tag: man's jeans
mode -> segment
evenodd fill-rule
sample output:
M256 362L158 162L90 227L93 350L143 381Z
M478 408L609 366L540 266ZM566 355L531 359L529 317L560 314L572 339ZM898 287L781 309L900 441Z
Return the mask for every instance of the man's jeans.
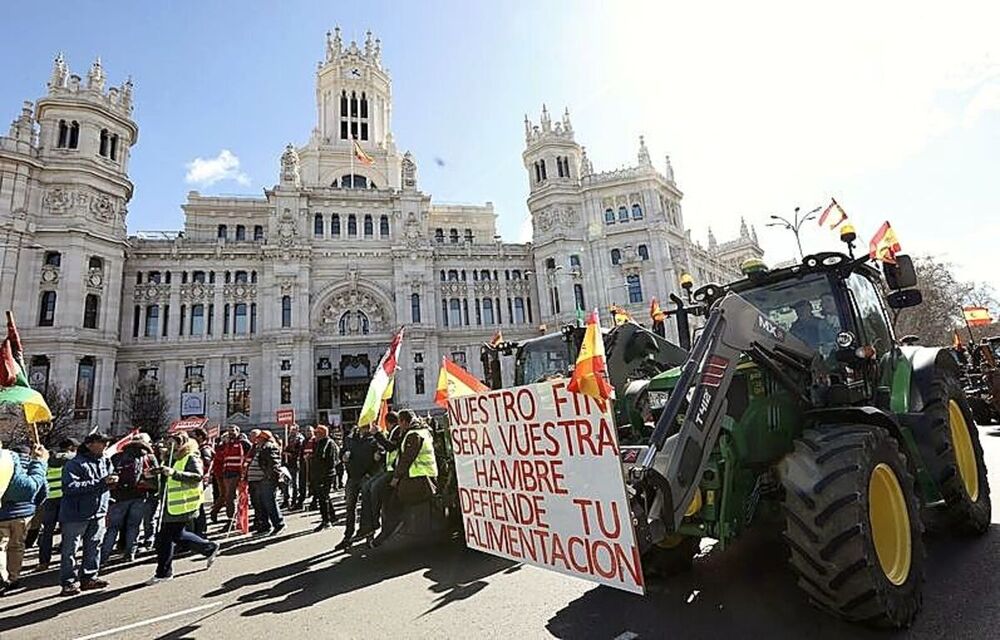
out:
M114 550L120 530L124 527L125 533L125 557L129 559L134 558L136 551L136 542L138 538L140 526L145 518L147 506L145 500L141 498L135 498L114 503L110 506L107 531L104 538L101 555L101 564L106 563Z
M383 498L393 474L389 471L383 470L366 480L361 489L361 530L376 529L380 526Z
M49 565L51 561L54 531L58 523L58 517L61 497L53 500L47 499L43 504L41 508L43 513L41 529L38 540L38 560L40 565Z
M257 493L255 508L260 510L258 523L261 529L276 528L284 524L282 515L277 504L277 488L274 482L266 480L252 483Z
M31 516L0 521L0 578L9 582L16 582L20 575L25 549L25 540L27 533L27 526Z
M104 535L104 516L80 522L61 522L62 535L61 552L60 581L63 586L73 585L76 581L78 572L81 584L97 578L100 566L100 556L99 549ZM83 563L77 572L76 555L82 541L83 548Z
M163 578L172 576L172 565L176 544L181 543L207 557L213 553L219 544L208 541L187 529L189 522L182 522L164 521L161 525L156 541L157 563L156 576Z

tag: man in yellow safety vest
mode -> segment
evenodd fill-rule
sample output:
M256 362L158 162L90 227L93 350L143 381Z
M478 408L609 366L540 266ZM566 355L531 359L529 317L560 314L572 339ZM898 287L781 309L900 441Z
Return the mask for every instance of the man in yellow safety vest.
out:
M170 439L171 454L170 464L161 468L161 473L166 476L165 495L163 500L160 529L156 536L157 568L154 577L147 581L149 585L172 579L172 564L176 542L184 541L191 548L207 558L209 568L213 564L220 550L220 545L205 539L189 530L198 514L203 500L203 466L198 444L181 431L172 435Z
M383 514L383 529L373 542L373 546L378 546L398 531L402 524L402 510L404 506L416 504L429 500L436 492L437 467L432 434L428 425L415 417L408 411L399 411L399 424L402 435L398 458L396 459L390 485L394 490L388 495Z
M40 532L38 538L38 563L36 571L40 572L48 570L51 561L54 531L57 525L61 500L63 494L62 483L62 468L68 460L74 457L80 443L75 438L67 438L58 443L58 452L50 457L46 477L48 490L46 500L42 507L42 518Z

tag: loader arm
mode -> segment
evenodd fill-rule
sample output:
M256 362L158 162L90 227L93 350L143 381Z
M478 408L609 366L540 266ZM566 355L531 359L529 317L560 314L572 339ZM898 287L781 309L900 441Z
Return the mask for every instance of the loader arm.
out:
M816 352L804 342L777 325L736 293L730 293L713 305L703 330L683 367L679 380L658 420L643 459L631 472L631 480L637 489L652 489L662 496L661 506L649 512L649 530L653 543L667 533L676 531L684 517L718 437L727 406L726 396L740 355L744 353L775 375L776 379L796 394L807 399L807 385L800 382L810 371ZM692 386L694 390L678 435L678 440L666 464L656 464L667 473L661 474L654 466L674 425Z

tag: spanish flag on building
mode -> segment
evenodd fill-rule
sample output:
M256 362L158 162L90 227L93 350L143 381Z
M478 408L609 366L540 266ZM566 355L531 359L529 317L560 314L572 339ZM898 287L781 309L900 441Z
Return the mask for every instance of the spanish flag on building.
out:
M902 250L895 232L891 227L890 223L887 220L878 230L869 243L870 253L871 258L883 262L892 264L896 263L895 256Z
M983 326L991 324L993 320L987 308L980 306L963 307L963 312L966 323L970 326Z
M358 141L356 139L352 140L354 157L361 163L369 166L374 163L374 159L363 150Z
M620 326L632 320L632 317L628 310L618 305L611 305L609 308L613 318L614 326ZM589 325L589 318L588 320L588 327Z
M488 387L459 365L446 357L443 357L434 402L443 408L447 408L449 399L469 395L479 394L491 391Z
M587 319L586 329L577 360L567 389L576 392L592 397L602 402L608 399L614 399L615 393L613 386L609 383L606 366L604 345L597 311L595 309Z

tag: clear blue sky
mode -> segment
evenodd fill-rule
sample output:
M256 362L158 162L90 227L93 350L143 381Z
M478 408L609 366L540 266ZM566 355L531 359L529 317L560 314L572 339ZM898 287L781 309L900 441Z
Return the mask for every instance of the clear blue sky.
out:
M495 202L505 238L523 238L527 185L521 159L524 112L536 120L542 101L556 114L569 105L575 129L599 171L635 162L638 134L644 133L657 167L670 152L684 198L685 217L697 240L711 227L721 241L737 231L741 214L757 226L771 261L790 257L790 237L764 227L768 214L819 205L836 195L866 239L885 218L893 221L906 251L938 253L959 264L963 276L1000 284L993 262L1000 230L997 178L1000 160L1000 40L993 31L1000 18L990 3L956 3L926 19L909 4L844 3L818 9L800 2L702 7L690 3L518 2L134 2L104 1L22 3L7 18L15 26L0 43L6 74L0 89L0 115L13 120L22 101L42 95L54 54L63 50L73 72L83 75L98 54L112 83L133 75L140 137L130 169L136 188L129 215L129 230L181 228L187 166L195 158L215 158L225 148L238 158L245 181L223 180L199 190L205 193L257 193L276 182L279 155L286 143L304 144L315 121L314 73L324 50L325 32L339 24L348 40L370 29L383 41L383 60L393 76L394 132L398 147L416 154L422 188L438 201ZM831 236L810 224L805 235L807 250L836 246Z

